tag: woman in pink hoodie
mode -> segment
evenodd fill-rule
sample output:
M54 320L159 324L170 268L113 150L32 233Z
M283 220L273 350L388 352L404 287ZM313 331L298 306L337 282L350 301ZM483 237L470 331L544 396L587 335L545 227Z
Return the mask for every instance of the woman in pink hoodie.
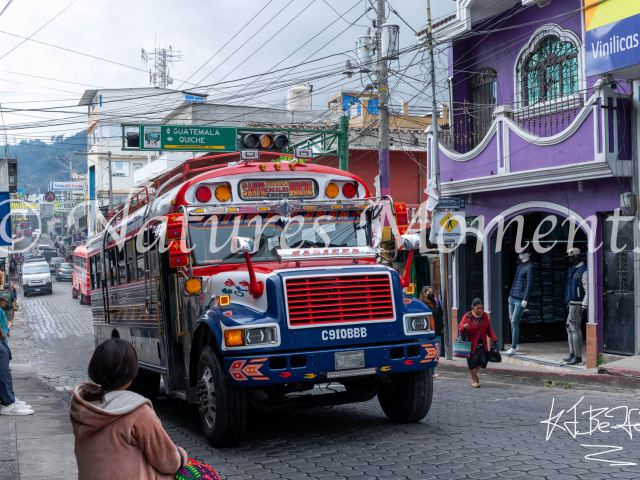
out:
M188 460L186 452L173 444L155 413L149 400L127 389L135 379L138 369L138 359L135 350L131 344L121 339L111 339L97 346L89 365L88 375L96 383L79 383L74 387L70 413L75 439L75 453L78 466L78 480L113 480L127 478L142 480L170 479Z

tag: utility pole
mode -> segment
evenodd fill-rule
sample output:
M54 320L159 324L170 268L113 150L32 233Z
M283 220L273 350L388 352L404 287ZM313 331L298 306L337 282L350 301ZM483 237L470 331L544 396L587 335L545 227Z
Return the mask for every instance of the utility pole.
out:
M441 185L439 155L438 132L438 114L436 96L436 78L434 56L434 43L430 4L430 0L427 0L428 37L429 47L432 99L432 126L433 138L432 149L433 163L436 179L438 197L441 198ZM449 324L448 305L447 299L448 295L448 285L447 270L448 255L439 248L442 304L443 305L444 337L446 355L446 359L452 359L452 337L450 332L451 328Z
M385 0L377 0L377 39L378 43L377 54L378 66L377 77L379 101L378 110L379 108L379 169L380 187L381 195L390 195L390 174L389 159L390 137L389 127L387 61L382 55L382 25L386 23L385 8Z

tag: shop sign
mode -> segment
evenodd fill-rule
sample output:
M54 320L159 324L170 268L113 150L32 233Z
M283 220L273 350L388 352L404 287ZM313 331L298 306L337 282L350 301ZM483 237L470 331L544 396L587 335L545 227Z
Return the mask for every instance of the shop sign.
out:
M255 201L263 200L292 199L312 199L317 197L317 185L314 179L296 179L294 180L245 180L240 182L238 187L240 198L244 200Z
M608 0L604 2L597 0L585 0L585 20L586 76L594 76L612 72L616 78L628 79L640 76L640 34L637 29L640 22L640 2L627 0Z
M85 182L50 182L50 191L85 191ZM49 201L51 200L46 200Z
M430 240L433 243L456 244L465 243L466 223L465 212L455 211L457 212L434 212L434 219L432 223L432 234Z

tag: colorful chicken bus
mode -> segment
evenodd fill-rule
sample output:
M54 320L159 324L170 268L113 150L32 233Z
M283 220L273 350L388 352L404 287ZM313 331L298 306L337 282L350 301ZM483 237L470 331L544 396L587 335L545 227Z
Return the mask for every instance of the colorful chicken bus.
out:
M88 250L84 245L76 248L72 256L72 259L74 267L72 277L72 298L76 299L79 298L81 305L89 305L91 301L90 287L91 289L88 262Z
M233 163L211 167L186 180L181 173L157 188L156 193L131 206L131 215L119 210L109 215L109 225L88 243L92 305L96 345L114 336L128 340L137 349L141 370L132 388L147 397L156 397L162 384L164 394L199 406L202 427L211 444L218 447L236 445L244 435L248 405L261 412L368 401L376 397L389 420L397 422L417 422L427 415L432 400L433 372L439 359L440 339L435 337L429 308L411 295L413 285L378 260L383 251L373 247L372 226L379 220L366 184L348 172L311 163ZM405 249L419 248L419 235L402 237ZM315 387L332 383L330 390Z

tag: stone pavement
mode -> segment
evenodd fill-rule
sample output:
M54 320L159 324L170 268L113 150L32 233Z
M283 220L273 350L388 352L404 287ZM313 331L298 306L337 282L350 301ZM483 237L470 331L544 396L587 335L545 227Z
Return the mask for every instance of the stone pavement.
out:
M209 446L200 429L196 408L176 399L159 399L154 406L169 435L193 457L213 465L226 480L268 479L483 479L487 478L569 480L598 480L610 478L640 479L640 452L637 439L640 413L626 409L640 407L637 396L625 393L581 391L571 384L553 384L549 386L498 383L488 381L496 367L480 373L482 389L471 389L468 373L461 370L458 378L435 378L433 405L427 418L417 424L401 425L388 422L376 400L360 404L268 414L251 414L245 441L237 448L215 449ZM68 414L58 398L68 400L68 388L86 377L86 368L93 349L90 309L70 297L71 285L55 283L53 295L20 299L23 314L29 319L16 320L17 326L12 332L16 374L22 374L19 368L33 368L23 383L17 383L16 391L38 409L36 415L22 418L0 417L0 467L13 476L19 467L20 478L73 478L74 474L61 469L75 467ZM552 406L554 416L564 410L555 429L542 422L549 419ZM17 389L24 386L34 387L33 393ZM40 383L33 375L33 369L42 378ZM589 411L590 406L610 410ZM46 467L49 476L39 475Z

